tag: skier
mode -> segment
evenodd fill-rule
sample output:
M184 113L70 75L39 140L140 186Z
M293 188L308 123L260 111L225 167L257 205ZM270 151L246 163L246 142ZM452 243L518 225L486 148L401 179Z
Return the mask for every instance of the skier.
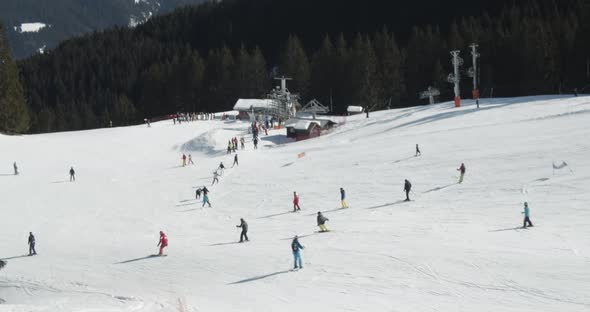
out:
M239 220L241 221L240 225L235 226L238 228L242 228L242 229L239 242L242 243L244 239L247 241L249 241L247 234L248 230L248 225L246 221L242 218Z
M70 182L75 181L75 171L73 167L72 166L69 172L70 176Z
M406 197L405 201L410 201L409 194L411 190L412 185L411 184L407 179L405 179L404 188L405 194L406 192Z
M258 139L256 136L253 140L254 145L254 149L257 149Z
M241 148L242 150L245 149L245 140L242 136L240 139Z
M341 202L342 208L348 208L347 204L345 200L345 191L341 186L340 190L341 198Z
M297 269L299 263L299 268L302 268L302 262L300 252L301 249L304 249L304 246L301 245L298 240L298 236L296 235L293 240L291 244L291 246L294 258L294 269Z
M529 208L527 202L524 202L524 211L521 213L524 214L523 228L526 228L528 223L528 226L533 227L533 225L529 218L530 214Z
M457 169L457 171L460 171L460 177L458 182L460 185L463 181L464 176L466 169L464 163L462 163L460 167L460 168Z
M213 172L214 176L213 179L212 184L213 186L216 182L219 183L219 182L218 178L219 174L217 170Z
M195 196L196 194L196 199L198 200L201 196L201 188L197 188L196 192Z
M225 167L223 163L224 162L220 162L220 164L218 168L219 171L220 169L220 174L222 177Z
M211 206L211 205L209 201L208 194L208 190L206 191L205 192L206 188L204 188L203 193L203 202L202 207L204 207L206 203L210 208Z
M14 171L14 175L18 175L19 174L18 169L18 167L15 161L13 164Z
M227 154L230 154L232 151L232 146L231 141L228 141L227 152Z
M232 167L232 168L236 165L240 166L239 165L238 161L238 157L237 153L234 157L234 161Z
M420 156L421 156L421 152L419 148L419 146L420 145L416 144L416 152L415 157Z
M329 221L329 219L323 216L321 212L318 212L317 219L317 223L320 229L320 232L325 232L329 231L326 226L325 223L327 221Z
M168 244L168 240L164 232L162 231L160 231L160 237L158 245L156 245L160 247L158 256L163 256L163 250Z
M31 231L28 238L29 252L29 256L35 255L37 254L35 248L35 236L34 236Z
M194 163L192 159L192 155L190 154L189 153L188 160L188 164L191 165L191 164L194 165Z
M295 212L299 210L301 210L299 206L299 194L298 196L297 192L293 192L294 199L293 200L293 205L294 209L293 212Z
M185 167L186 165L186 160L187 158L185 154L183 152L182 159L182 166Z

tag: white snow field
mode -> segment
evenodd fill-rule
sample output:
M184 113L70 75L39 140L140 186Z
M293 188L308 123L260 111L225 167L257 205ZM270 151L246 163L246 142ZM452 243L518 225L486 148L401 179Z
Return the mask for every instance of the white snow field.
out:
M346 123L321 138L284 144L284 130L272 130L254 151L246 122L200 121L175 125L168 121L139 126L26 136L0 136L0 232L0 257L8 263L0 272L0 311L520 311L590 311L590 97L545 96L509 99L483 100L480 110L469 100L459 109L449 103L377 112L346 118ZM210 186L213 171L221 161L230 168L234 156L224 154L230 136L247 137L247 149L238 152L240 165L226 170L218 185ZM290 243L295 234L301 235L303 269L294 272ZM196 186L208 186L212 208L204 208L193 198ZM154 257L160 229L169 236L168 257ZM529 201L534 228L521 229L523 201ZM316 212L324 210L331 233L317 233ZM250 242L238 244L240 216L248 222ZM38 256L28 257L27 236L30 230L36 235ZM412 202L404 202L403 183L407 177L413 184ZM292 191L300 193L302 212L292 213ZM181 152L191 153L196 165L182 168ZM457 184L457 168L463 161L467 168L464 184ZM349 209L340 209L339 187L346 189ZM75 167L77 180L69 183L69 166ZM553 173L553 161L570 165ZM17 161L21 175L12 175L12 161ZM415 143L419 143L423 156L414 158Z

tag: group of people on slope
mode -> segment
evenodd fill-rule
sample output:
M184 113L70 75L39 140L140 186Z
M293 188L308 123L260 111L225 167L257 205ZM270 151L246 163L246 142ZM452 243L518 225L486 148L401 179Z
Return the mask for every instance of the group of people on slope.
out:
M183 153L181 158L182 160L182 167L184 167L188 165L194 165L194 163L192 159L192 155L190 153L188 156L188 163L187 160L187 155Z

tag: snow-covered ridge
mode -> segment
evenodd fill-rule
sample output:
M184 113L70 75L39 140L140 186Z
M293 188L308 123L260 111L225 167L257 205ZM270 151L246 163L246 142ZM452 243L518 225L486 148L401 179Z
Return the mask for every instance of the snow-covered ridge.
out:
M46 27L51 27L51 25L48 25L44 23L36 22L34 23L23 23L19 26L14 26L14 30L20 33L31 32L38 32L42 29Z
M323 137L281 145L284 130L270 130L268 136L261 135L258 151L253 149L247 123L216 121L184 122L180 125L167 121L137 126L38 135L0 136L0 231L0 257L8 262L0 272L0 311L432 311L585 312L590 309L590 208L590 145L589 141L590 97L544 96L506 99L483 99L478 110L472 100L459 109L448 103L376 112L339 119L341 125ZM238 150L239 164L232 168L233 156L225 153L229 137L246 137L246 150ZM303 269L294 273L290 242L295 233L301 236ZM160 229L168 235L167 257L154 257ZM195 198L196 187L208 186L212 208L205 208ZM523 201L528 201L534 228L521 229ZM240 217L249 222L249 243L238 244ZM26 257L28 231L36 234L38 256ZM317 233L316 212L323 210L330 233ZM227 167L219 183L211 186L213 171L222 161ZM412 181L411 202L404 202L403 179ZM292 213L292 193L298 191L302 212ZM196 165L181 167L181 153L191 154ZM467 170L463 184L457 184L459 164L465 163ZM340 186L346 190L347 209L340 209ZM68 182L69 166L76 168L76 182ZM12 176L12 162L18 163L20 175ZM415 144L419 144L423 155L414 157Z

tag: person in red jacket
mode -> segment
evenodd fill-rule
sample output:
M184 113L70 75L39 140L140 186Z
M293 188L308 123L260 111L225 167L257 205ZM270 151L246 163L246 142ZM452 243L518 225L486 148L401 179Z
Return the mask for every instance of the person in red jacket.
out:
M185 154L183 152L182 159L182 166L185 167L186 165L186 160L187 158Z
M160 247L159 254L161 257L163 254L163 250L168 244L168 240L164 232L162 231L160 231L160 238L159 242L157 246L159 246Z
M299 206L299 194L298 196L297 192L293 192L294 197L293 202L294 208L293 212L297 212L295 211L301 210Z

